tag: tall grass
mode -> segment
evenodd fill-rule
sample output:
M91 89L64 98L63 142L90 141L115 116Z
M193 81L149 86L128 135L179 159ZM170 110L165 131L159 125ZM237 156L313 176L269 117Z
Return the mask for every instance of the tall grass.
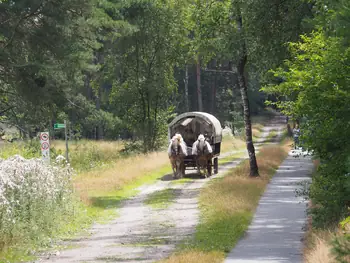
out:
M325 263L331 263L336 262L345 263L350 262L350 217L348 217L339 224L338 227L332 227L325 230L317 229L312 228L312 221L309 217L308 231L306 233L304 243L304 263L312 263L316 262Z
M20 141L12 143L3 143L2 147L0 147L0 158L6 159L11 157L15 155L19 155L27 159L32 158L37 158L41 156L40 144L38 140L32 140L30 141Z
M221 144L221 153L243 149L245 147L245 143L241 138L230 135L224 135Z
M18 260L21 258L13 258L14 251L24 247L33 249L37 246L43 246L59 233L63 233L67 229L65 225L68 220L74 220L78 213L79 208L74 199L71 182L72 170L67 166L46 166L41 159L25 159L19 156L15 156L5 160L0 160L0 262L10 261L11 258Z
M171 171L169 159L166 153L162 152L154 152L146 155L142 154L131 156L116 160L112 165L108 167L81 173L74 179L74 185L82 200L87 204L91 204L91 200L98 196L102 196L123 189L123 187L136 181L141 178L160 170Z
M120 158L123 158L126 154L122 153L122 149L124 148L124 142L120 141L103 141L82 140L78 141L69 141L69 160L72 167L79 172L87 171L111 164L111 163ZM39 158L41 155L40 144L38 140L35 139L30 141L23 141L11 143L5 143L0 149L0 157L5 159L18 154L26 158ZM66 147L64 141L56 140L51 141L51 156L52 162L59 155L65 155Z
M334 234L331 233L331 231L325 231L321 232L321 231L317 233L316 232L310 233L312 232L309 233L307 239L306 248L304 252L304 257L305 263L312 263L316 262L321 263L331 263L335 262L335 258L331 253L331 247L330 243L333 238L334 238Z
M83 140L77 141L69 142L69 160L71 164L76 170L81 171L86 171L109 164L114 161L122 157L121 152L124 146L124 142L120 141L101 141ZM65 142L56 140L51 143L53 148L57 153L61 154L65 154Z

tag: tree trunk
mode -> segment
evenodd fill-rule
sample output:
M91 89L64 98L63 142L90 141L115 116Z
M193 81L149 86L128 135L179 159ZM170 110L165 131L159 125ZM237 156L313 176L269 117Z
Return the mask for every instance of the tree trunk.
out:
M188 112L189 110L189 105L188 88L188 83L189 79L188 72L188 65L186 65L185 68L185 76L184 80L185 96L185 111Z
M102 140L103 138L103 128L101 124L98 124L96 128L96 140ZM96 109L99 110L101 109L101 91L102 87L99 87L98 92L98 94L96 98Z
M90 73L86 73L85 76L84 85L86 89L86 96L88 100L92 100L93 98L93 93L92 88L90 84L90 82L91 78Z
M213 72L214 76L214 77L212 85L212 91L211 108L211 114L215 115L216 103L216 89L217 79L217 75L215 71L214 73ZM215 59L213 62L215 70L217 70L217 62Z
M246 139L247 150L249 155L250 171L250 176L253 177L259 176L258 166L257 164L254 145L253 144L252 135L252 131L250 113L250 108L247 91L247 86L245 76L244 74L247 61L247 55L246 44L242 35L241 37L243 44L241 54L238 61L237 72L239 85L243 104L244 116ZM238 26L240 32L242 28L242 17L239 17L238 22Z
M197 62L197 73L196 71L197 79L197 91L198 107L198 111L203 111L202 93L201 86L201 73L200 62L200 58L198 55Z

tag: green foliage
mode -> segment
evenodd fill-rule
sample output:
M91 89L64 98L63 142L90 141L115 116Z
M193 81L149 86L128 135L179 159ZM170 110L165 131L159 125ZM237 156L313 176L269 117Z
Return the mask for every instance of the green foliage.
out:
M333 247L332 251L333 253L336 257L337 262L344 263L348 262L348 261L350 254L350 231L349 233L350 227L350 216L346 218L340 223L341 228L342 232L343 230L345 234L335 238L332 243Z
M15 155L20 155L25 158L28 159L33 158L37 158L41 157L40 143L39 141L34 139L27 142L20 142L8 143L2 147L0 149L0 158L6 159Z
M344 176L344 171L342 165L337 165L335 161L328 164L322 164L319 168L318 172L313 176L313 181L310 187L309 197L316 204L314 208L310 209L313 220L313 226L317 228L325 228L328 226L336 224L339 220L347 211L347 203L349 202L348 197L350 193L349 190L345 186L345 182L349 179Z
M86 171L109 164L114 161L121 157L120 150L120 146L111 144L109 145L106 143L100 146L95 143L87 141L88 140L78 141L75 145L73 144L69 153L70 158L70 162L73 168L80 172L82 171Z
M176 87L176 83L174 79L174 67L178 61L177 56L179 52L178 41L181 40L181 35L183 23L182 18L182 9L180 5L176 4L172 1L161 2L155 1L132 1L123 9L124 19L139 29L128 36L120 38L114 51L113 64L117 56L119 64L110 66L118 69L119 75L113 79L114 83L110 100L111 104L115 107L117 114L124 117L121 118L129 130L133 132L135 136L143 141L143 151L156 150L159 146L158 138L164 133L167 122L172 113L173 109L170 98Z
M340 18L350 18L350 12L345 8L348 4L342 1L329 5L326 10L318 6L320 14L316 19L319 29L311 34L302 36L302 42L289 44L291 59L287 60L282 67L272 71L271 79L274 83L263 88L264 91L277 96L278 101L274 103L287 114L295 119L301 120L302 140L305 147L313 150L322 162L318 172L314 177L310 190L310 197L315 205L311 212L313 216L314 227L324 227L335 223L347 213L347 208L350 204L349 169L348 164L350 153L350 143L348 136L350 129L350 91L349 74L350 48L346 34L342 31L328 26L334 23L340 23Z

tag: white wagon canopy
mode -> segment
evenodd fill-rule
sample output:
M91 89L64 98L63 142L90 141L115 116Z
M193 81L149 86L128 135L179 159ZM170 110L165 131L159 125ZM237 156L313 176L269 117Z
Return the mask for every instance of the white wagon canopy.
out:
M208 113L202 112L189 112L178 115L169 125L168 133L169 139L177 133L180 133L183 137L185 141L188 146L192 145L197 139L200 134L202 134L210 140L210 144L214 144L221 143L222 139L222 129L220 121L214 116Z
M184 159L184 163L185 169L196 169L197 166L196 161L196 157L192 153L192 147L193 143L197 140L199 135L203 134L210 144L213 151L210 160L208 160L207 168L210 175L213 166L214 170L214 174L218 173L218 157L220 153L222 137L222 127L220 122L217 118L212 115L208 113L202 112L187 112L175 117L173 121L169 124L168 129L168 135L170 140L176 133L180 133L184 139L187 145L187 155Z

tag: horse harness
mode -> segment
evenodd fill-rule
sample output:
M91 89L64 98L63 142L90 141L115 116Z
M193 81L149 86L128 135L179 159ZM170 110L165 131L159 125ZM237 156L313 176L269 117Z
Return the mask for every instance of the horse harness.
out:
M198 144L196 145L197 149L198 156L199 154L204 155L205 153L206 148L207 150L207 146L205 141L203 141L204 145L202 149L203 150L199 149L201 148L199 147L201 142L198 140Z

